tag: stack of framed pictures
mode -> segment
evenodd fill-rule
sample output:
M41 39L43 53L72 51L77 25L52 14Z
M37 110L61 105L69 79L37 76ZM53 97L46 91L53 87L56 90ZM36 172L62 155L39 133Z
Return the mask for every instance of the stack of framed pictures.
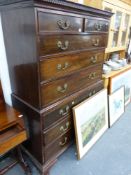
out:
M126 71L112 77L110 77L110 81L109 94L111 94L121 87L123 86L125 87L124 92L125 107L131 100L131 70L127 70L129 71Z
M75 128L76 142L78 155L78 159L81 159L85 154L95 143L103 134L103 133L117 121L124 112L125 110L125 105L126 105L130 102L131 98L131 70L130 70L120 73L116 76L110 77L110 82L109 95L107 94L107 90L105 89L102 90L97 93L91 97L74 107L73 110L74 124Z
M93 96L89 98L73 108L75 130L77 146L78 155L78 159L81 159L83 156L92 146L101 136L107 129L108 127L108 114L107 95L107 91L108 90L104 89Z
M128 71L123 72L112 77L110 77L110 81L109 94L109 126L113 126L111 125L124 113L125 107L131 100L131 70L126 70Z

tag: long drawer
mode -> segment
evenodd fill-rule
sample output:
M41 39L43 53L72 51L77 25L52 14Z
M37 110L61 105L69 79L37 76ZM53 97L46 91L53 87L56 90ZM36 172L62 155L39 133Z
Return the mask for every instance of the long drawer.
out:
M57 77L64 76L77 70L79 70L86 67L91 65L95 65L99 63L103 62L104 58L104 50L97 50L95 51L89 51L81 52L77 54L72 54L59 57L54 57L51 59L42 59L39 64L40 64L40 73L41 81L43 81L49 79L53 79Z
M45 147L44 156L44 160L47 161L53 157L56 157L60 154L66 149L67 149L67 148L71 143L73 139L74 133L73 134L72 130L69 130L68 132L63 135L54 142L47 147Z
M44 106L49 105L49 104L61 99L66 96L73 93L74 92L79 90L82 88L86 87L91 84L101 79L102 77L102 64L99 64L99 65L85 69L76 73L69 75L63 78L61 78L57 80L44 84L41 85L41 102L42 106Z
M39 39L39 52L40 56L42 56L54 54L63 53L68 51L69 52L79 50L91 49L95 48L106 47L107 43L107 35L105 34L106 35L102 34L104 35L54 35L56 36L48 35L40 36Z
M54 140L62 135L72 128L73 122L72 123L72 118L70 117L66 117L61 121L57 123L57 124L50 128L44 131L43 133L44 139L43 137L44 141L44 145L48 145L50 143Z
M51 13L45 13L41 11L38 11L38 31L41 32L81 32L82 30L83 22L83 18L82 18L71 16L64 14L66 15Z
M51 106L46 110L44 112L42 115L42 128L44 129L48 128L52 126L52 124L54 125L58 123L58 120L62 120L65 116L72 116L72 107L76 105L84 100L90 96L91 96L96 93L100 90L103 89L103 81L101 80L89 86L74 94L69 97L64 98L63 100L59 101L59 103L56 103Z

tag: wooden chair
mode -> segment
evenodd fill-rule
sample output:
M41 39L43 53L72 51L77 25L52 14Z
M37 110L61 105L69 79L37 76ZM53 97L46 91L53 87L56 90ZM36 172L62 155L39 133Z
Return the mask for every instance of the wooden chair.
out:
M27 139L27 136L26 131L24 125L23 117L18 111L6 104L5 104L2 92L1 83L0 85L0 154L1 160L3 159L4 155L8 152L12 150L14 150L15 153L17 153L15 157L16 157L16 160L11 163L7 166L1 169L0 171L0 175L2 175L11 168L18 163L20 163L24 169L27 173L27 174L31 174L29 167L23 158L20 146L21 143Z

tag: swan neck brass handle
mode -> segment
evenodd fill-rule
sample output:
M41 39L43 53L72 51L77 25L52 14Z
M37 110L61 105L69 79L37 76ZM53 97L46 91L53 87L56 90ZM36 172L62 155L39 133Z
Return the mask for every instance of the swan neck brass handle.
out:
M97 56L96 55L91 57L91 61L92 63L96 63L97 61Z
M92 40L93 46L99 46L100 40L98 39L94 39Z
M63 87L59 86L57 87L57 91L62 93L66 92L66 91L68 87L67 83L66 85L65 83Z
M57 23L60 28L61 29L65 30L69 28L70 26L70 21L68 20L64 21L66 20L58 20Z
M65 137L63 143L61 140L59 143L60 146L64 146L67 142L67 137Z
M102 30L102 26L104 25L96 23L95 25L95 29L98 31Z
M65 127L63 126L60 127L60 131L65 132L69 129L70 124L71 123L67 122Z
M96 77L96 73L95 72L90 74L89 75L89 79L94 79Z
M109 23L105 23L105 28L108 29L109 27Z
M93 95L97 93L96 92L94 89L93 94Z
M67 114L68 114L69 110L69 106L68 105L64 108L66 109L61 109L59 110L59 114L63 116Z
M69 67L69 63L67 62L65 62L63 67L62 68L62 64L58 64L57 66L57 70L64 70L68 68Z
M94 89L92 93L91 91L88 96L90 97L96 93L96 91Z
M92 92L90 92L88 96L91 97L92 96Z
M113 28L109 30L113 31L111 32L117 32L119 31Z
M60 41L58 41L57 44L58 48L60 48L62 50L67 50L69 45L69 41L65 41L63 46L63 43Z

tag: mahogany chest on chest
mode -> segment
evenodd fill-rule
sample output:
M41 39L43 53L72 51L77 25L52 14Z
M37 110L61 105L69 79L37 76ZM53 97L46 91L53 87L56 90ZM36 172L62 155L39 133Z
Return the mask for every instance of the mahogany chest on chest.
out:
M10 0L12 1L1 2L1 18L5 42L9 72L12 90L12 105L26 115L27 125L29 133L29 140L24 146L26 152L32 159L36 165L43 174L47 174L50 168L54 163L59 155L70 145L74 138L73 120L72 113L72 107L96 93L103 88L102 73L102 66L104 59L104 52L107 44L109 21L112 14L104 11L65 1L59 0Z

